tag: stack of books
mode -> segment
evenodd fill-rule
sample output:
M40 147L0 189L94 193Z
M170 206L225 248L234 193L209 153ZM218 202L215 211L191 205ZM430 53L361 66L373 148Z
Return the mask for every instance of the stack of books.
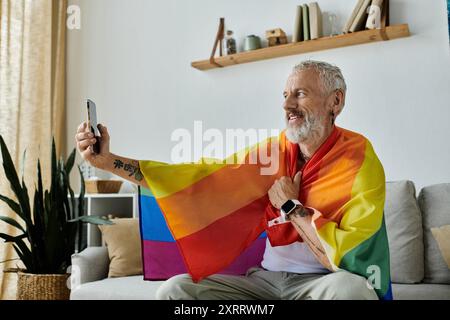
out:
M389 0L357 0L356 4L348 20L343 29L343 33L348 33L360 31L366 29L371 29L383 27L388 25L388 8Z
M317 39L322 37L322 14L319 6L317 2L313 2L311 3L297 6L295 22L292 42L297 42L310 40Z

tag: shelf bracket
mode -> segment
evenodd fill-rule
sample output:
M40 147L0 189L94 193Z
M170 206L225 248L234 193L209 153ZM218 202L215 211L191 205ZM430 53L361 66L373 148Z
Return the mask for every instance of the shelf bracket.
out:
M211 64L215 65L221 68L223 67L223 66L217 63L214 58L216 53L217 48L219 45L219 53L221 57L223 54L222 49L223 51L223 42L222 44L225 34L225 20L224 18L220 18L219 26L211 55L209 60Z

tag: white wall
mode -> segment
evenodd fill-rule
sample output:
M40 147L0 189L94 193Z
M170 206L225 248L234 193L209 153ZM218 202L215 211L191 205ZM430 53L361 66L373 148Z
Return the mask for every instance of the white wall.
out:
M288 72L299 61L309 58L331 62L341 67L349 87L345 110L336 123L341 126L362 133L371 140L383 164L389 180L409 179L414 181L418 188L431 184L450 181L450 63L445 0L391 0L391 24L408 23L413 36L384 43L369 44L288 57L202 72L190 67L190 61L208 58L217 29L218 17L225 16L228 27L234 31L239 41L247 34L256 34L263 37L265 30L280 26L291 35L295 6L302 2L291 0L191 0L71 0L81 6L82 20L81 30L68 32L68 81L67 88L69 149L73 148L76 127L85 117L83 100L88 96L96 101L100 121L108 126L112 137L111 148L114 153L141 159L170 160L170 151L174 143L170 141L171 131L180 127L192 129L194 120L203 120L205 128L283 128L282 92ZM339 25L344 24L356 1L319 0L323 12L335 12L340 18Z

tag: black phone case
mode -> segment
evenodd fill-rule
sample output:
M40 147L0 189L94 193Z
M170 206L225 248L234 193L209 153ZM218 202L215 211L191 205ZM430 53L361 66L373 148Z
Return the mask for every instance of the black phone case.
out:
M100 152L100 137L96 136L95 135L95 131L93 127L91 125L91 131L94 135L96 140L96 143L91 147L93 147L93 151L94 153L99 154Z

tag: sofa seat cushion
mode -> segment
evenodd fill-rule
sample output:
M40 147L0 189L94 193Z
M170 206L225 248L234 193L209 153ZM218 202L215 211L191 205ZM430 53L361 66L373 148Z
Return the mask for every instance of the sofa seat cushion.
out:
M419 205L423 214L424 241L425 253L425 274L424 283L433 283L450 284L450 270L447 265L440 250L437 242L432 233L431 229L440 227L450 224L450 183L439 184L423 188L419 195Z
M393 283L392 286L393 292L393 296L394 300L450 300L450 285L440 284L397 284Z
M391 278L392 282L401 283L420 283L424 277L424 253L423 240L422 217L415 195L416 193L413 182L409 181L400 181L396 182L387 182L386 187L385 218L389 244L391 271Z
M70 298L72 300L154 300L157 290L164 281L144 281L142 276L128 276L130 277L108 278L101 280L82 284L77 289L72 290Z

